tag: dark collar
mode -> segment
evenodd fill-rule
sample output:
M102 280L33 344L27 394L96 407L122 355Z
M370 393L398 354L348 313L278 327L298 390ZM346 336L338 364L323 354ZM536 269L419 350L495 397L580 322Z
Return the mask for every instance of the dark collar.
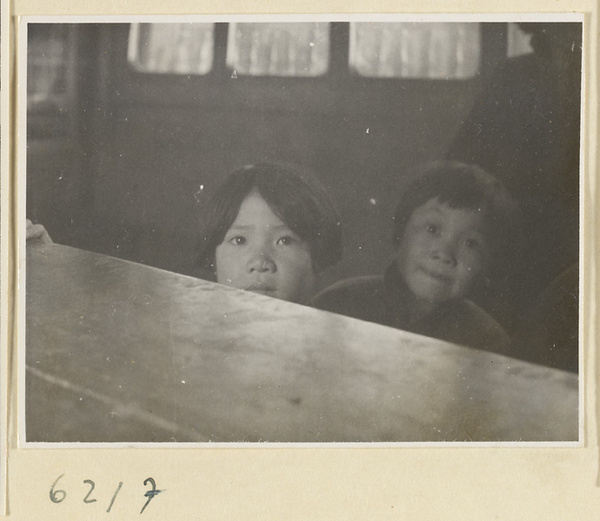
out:
M403 329L405 329L409 322L409 314L408 303L411 301L409 289L400 275L398 270L396 261L393 261L390 266L386 269L384 276L384 298L390 325Z

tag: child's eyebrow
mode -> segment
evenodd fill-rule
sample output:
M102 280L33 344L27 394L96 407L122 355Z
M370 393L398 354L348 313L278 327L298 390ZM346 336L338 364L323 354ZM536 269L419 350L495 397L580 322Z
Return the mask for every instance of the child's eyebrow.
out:
M291 227L287 225L283 224L281 225L272 226L273 229L280 231L288 231L292 233L295 233Z
M255 225L245 224L232 224L230 228L230 230L234 229L239 230L243 230L252 228Z
M234 230L240 231L251 230L256 228L257 224L246 224L243 223L239 224L234 224L230 227L229 231ZM295 233L292 228L287 225L283 224L279 224L275 225L271 225L268 227L276 231L285 231L291 233Z

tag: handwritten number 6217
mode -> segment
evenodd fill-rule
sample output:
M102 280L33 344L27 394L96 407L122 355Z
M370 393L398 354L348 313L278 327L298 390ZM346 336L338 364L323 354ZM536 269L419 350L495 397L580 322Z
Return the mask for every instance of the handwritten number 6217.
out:
M64 490L55 488L58 482L65 474L61 474L52 484L49 493L50 500L54 503L62 503L66 498L68 493ZM151 485L151 490L146 491L144 495L147 499L140 512L142 514L152 499L162 491L157 489L155 480L150 477L143 481L144 486ZM91 495L95 488L95 482L89 479L82 481L91 487L82 501L87 504L93 503L97 501L95 498L91 498ZM110 503L106 512L110 512L117 496L124 483L120 481L111 499Z

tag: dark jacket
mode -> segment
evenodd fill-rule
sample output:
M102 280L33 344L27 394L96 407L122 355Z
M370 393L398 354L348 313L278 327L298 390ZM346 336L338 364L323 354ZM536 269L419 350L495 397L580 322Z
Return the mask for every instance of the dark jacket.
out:
M324 289L313 298L312 305L316 308L400 329L462 345L504 354L509 351L510 343L508 335L494 319L474 303L465 299L457 299L443 303L431 314L421 321L413 322L409 320L409 291L397 271L396 267L392 264L383 276L366 276L343 280Z

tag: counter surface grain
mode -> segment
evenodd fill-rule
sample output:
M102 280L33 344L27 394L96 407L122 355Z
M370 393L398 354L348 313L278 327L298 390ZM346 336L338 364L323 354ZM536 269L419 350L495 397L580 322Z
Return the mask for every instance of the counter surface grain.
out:
M29 442L331 442L474 441L574 441L578 439L578 379L576 375L372 324L65 246L28 244L26 310L26 437Z

